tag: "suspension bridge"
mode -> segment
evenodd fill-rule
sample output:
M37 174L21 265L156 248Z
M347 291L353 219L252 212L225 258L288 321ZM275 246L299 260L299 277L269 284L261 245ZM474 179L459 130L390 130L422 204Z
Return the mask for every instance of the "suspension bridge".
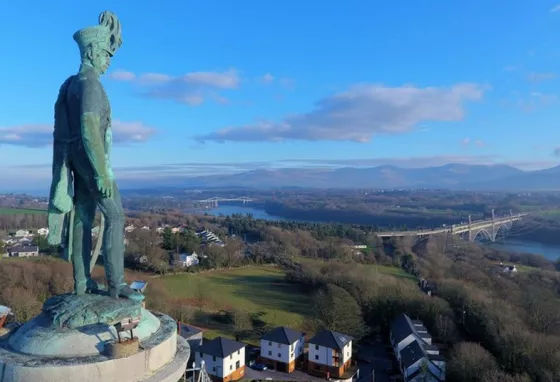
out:
M403 231L393 231L377 232L376 236L383 238L402 237L415 237L419 240L426 238L432 235L447 233L446 234L465 236L465 240L468 235L468 241L472 242L480 237L492 242L496 241L499 232L503 230L509 230L514 222L518 221L529 214L526 213L512 214L502 217L496 217L493 209L492 212L492 217L489 219L474 221L471 220L470 214L467 223L457 224L434 229Z
M213 197L211 198L204 199L200 200L197 200L197 202L203 204L207 204L214 207L218 207L220 201L221 202L241 202L244 204L255 201L252 199L248 197L228 198L217 197Z

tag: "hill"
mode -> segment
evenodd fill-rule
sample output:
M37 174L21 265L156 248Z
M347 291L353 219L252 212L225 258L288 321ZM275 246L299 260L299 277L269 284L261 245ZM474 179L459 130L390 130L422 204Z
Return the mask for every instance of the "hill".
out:
M317 169L301 168L260 169L234 174L230 174L162 179L159 183L159 187L219 188L232 187L255 188L275 188L290 187L313 188L371 188L384 189L407 188L494 190L521 189L560 189L560 178L554 174L560 174L560 166L545 170L527 172L508 165L482 165L448 164L443 166L419 168L404 168L387 165L368 168L358 168L354 167ZM123 182L124 188L136 188L135 184Z

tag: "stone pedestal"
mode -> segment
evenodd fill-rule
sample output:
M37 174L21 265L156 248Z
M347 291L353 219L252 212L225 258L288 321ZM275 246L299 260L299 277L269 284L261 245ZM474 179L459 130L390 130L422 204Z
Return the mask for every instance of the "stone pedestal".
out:
M135 338L130 340L128 332L121 332L121 339L136 351L111 353L111 347L118 339L113 325L99 324L89 325L75 329L59 328L53 324L49 316L43 313L25 324L0 342L0 382L96 382L100 381L107 382L177 382L184 373L190 352L187 342L177 334L176 323L173 319L165 315L142 310L142 320L133 333ZM110 354L119 356L113 358Z

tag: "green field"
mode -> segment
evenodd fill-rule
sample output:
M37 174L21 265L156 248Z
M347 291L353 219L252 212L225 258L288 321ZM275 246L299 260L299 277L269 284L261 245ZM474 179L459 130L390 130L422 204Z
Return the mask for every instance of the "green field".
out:
M310 298L297 289L296 285L288 283L284 280L285 271L272 267L259 266L207 272L196 274L186 274L167 276L163 280L167 288L175 298L197 299L202 296L204 300L209 302L209 309L215 310L236 308L249 313L259 313L263 321L272 326L287 326L295 328L302 328L305 316L311 315ZM222 332L218 326L209 324L209 330L205 331L205 336L211 338L220 335L231 336L231 330Z
M36 209L16 208L1 208L0 206L0 215L8 215L29 214L44 214L48 212L45 210Z
M406 272L404 269L393 266L389 266L373 264L363 264L364 267L371 268L373 272L378 272L382 274L390 275L396 277L410 279L416 282L416 277ZM308 264L322 265L328 263L333 265L334 260L328 260L314 259L302 257L298 257L296 261L301 263Z

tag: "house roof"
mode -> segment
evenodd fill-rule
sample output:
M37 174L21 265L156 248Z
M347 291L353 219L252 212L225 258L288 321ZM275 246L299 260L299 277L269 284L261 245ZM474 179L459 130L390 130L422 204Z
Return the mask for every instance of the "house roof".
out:
M38 246L14 246L8 251L13 253L17 252L20 253L36 252L39 250Z
M304 333L289 328L283 327L279 327L269 332L262 337L262 340L270 341L278 343L287 345L291 345L302 337Z
M186 324L179 322L180 329L180 333L182 337L187 338L202 332L203 330L199 328Z
M245 347L246 345L242 343L235 341L222 337L218 337L210 341L206 341L196 350L202 353L220 358L224 358Z
M351 336L334 331L328 330L324 330L319 332L312 338L308 341L309 343L329 348L334 349L342 350L347 343L354 339Z
M405 369L413 365L414 363L423 358L428 358L423 348L420 344L418 340L415 340L409 344L409 345L402 349L400 353L401 359L402 364Z
M418 338L432 338L425 333L420 334L416 329L414 322L410 319L408 315L402 313L396 317L393 321L391 325L391 330L393 337L397 343L399 343L410 335L414 335Z
M440 354L429 354L428 357L431 361L445 361L445 357Z

